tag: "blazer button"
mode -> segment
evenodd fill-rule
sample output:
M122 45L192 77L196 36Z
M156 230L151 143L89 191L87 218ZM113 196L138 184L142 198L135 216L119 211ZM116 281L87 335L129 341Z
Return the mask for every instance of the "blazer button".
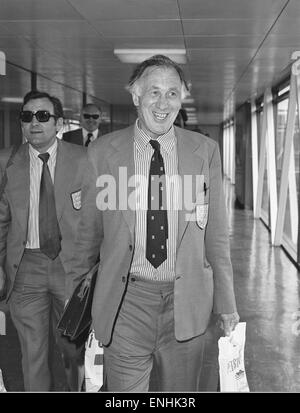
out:
M124 276L122 276L122 282L126 282L126 277Z
M18 265L16 264L13 265L14 268L18 268Z
M133 247L130 243L129 248L129 250L132 251Z

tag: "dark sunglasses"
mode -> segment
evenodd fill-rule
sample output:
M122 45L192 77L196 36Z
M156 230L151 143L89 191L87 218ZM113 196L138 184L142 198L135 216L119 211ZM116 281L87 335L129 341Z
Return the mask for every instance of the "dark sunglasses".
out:
M41 122L48 122L51 116L52 117L56 118L56 116L51 114L46 110L41 110L34 112L25 110L20 112L20 118L22 122L27 123L31 122L33 118L34 115L38 121Z
M88 119L92 118L96 120L97 119L98 119L100 115L98 114L83 114L84 119Z

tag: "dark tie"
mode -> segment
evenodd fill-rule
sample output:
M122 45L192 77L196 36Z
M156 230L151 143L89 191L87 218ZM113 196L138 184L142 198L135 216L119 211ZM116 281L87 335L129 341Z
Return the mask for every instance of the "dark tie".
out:
M85 145L86 147L90 144L91 140L91 139L93 136L93 134L92 133L88 133L87 136L87 141L86 139Z
M47 164L49 157L49 153L44 153L37 156L42 160L43 164L40 187L39 214L39 230L40 248L43 253L53 260L57 257L61 249L61 236L57 219L56 210L54 191L54 188L49 169Z
M150 140L150 143L154 150L151 160L150 167L148 185L148 199L147 222L146 253L147 260L156 268L162 264L167 258L167 252L168 224L166 201L166 188L164 162L160 150L160 144L155 140Z

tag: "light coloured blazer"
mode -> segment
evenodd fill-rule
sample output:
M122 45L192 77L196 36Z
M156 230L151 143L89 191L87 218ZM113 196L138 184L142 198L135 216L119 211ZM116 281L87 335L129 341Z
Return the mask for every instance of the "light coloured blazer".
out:
M30 183L30 173L29 144L25 143L19 149L14 158L12 163L7 169L7 175L8 179L4 194L0 201L0 263L5 269L8 276L8 289L7 300L8 300L13 287L16 274L26 246L29 209ZM80 213L80 200L83 171L86 164L86 149L58 140L58 144L54 184L57 215L62 238L60 257L66 272L70 270L65 267L70 260L69 256L73 254L73 244ZM0 173L2 178L10 152L4 149L0 154Z
M195 189L193 211L184 209L178 213L178 234L174 301L175 335L178 340L185 340L201 334L206 330L212 311L216 313L232 313L236 310L225 206L222 188L221 166L218 145L212 140L200 134L175 127L178 145L178 167L180 176L187 175L202 175L207 188L205 197L202 192L205 188L201 187ZM100 252L100 264L92 308L93 323L97 339L105 345L111 341L114 323L121 305L126 288L135 246L135 213L132 209L99 211L99 205L100 177L106 174L115 177L117 191L116 200L118 205L118 191L124 187L119 188L119 167L126 167L128 179L134 174L134 128L130 127L104 136L90 145L88 151L89 165L83 186L81 219L79 225L80 236L77 240L72 265L73 288L81 280L81 275L91 268ZM202 229L195 220L186 221L186 215L197 210L203 211L203 207L197 208L197 204L208 203L207 223Z
M70 131L64 133L62 139L67 142L79 145L83 145L83 133L81 128L79 129L78 129ZM100 131L99 129L97 138L101 137L100 136Z

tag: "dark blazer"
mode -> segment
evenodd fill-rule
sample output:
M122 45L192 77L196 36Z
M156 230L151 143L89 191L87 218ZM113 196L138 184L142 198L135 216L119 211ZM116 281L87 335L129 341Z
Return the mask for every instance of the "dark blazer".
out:
M27 228L29 212L30 184L30 172L29 143L24 143L18 150L11 165L7 169L7 182L4 193L0 201L0 265L5 268L8 279L8 288L7 301L13 288L15 277L25 249L27 237ZM86 165L86 148L73 145L58 139L57 157L56 161L54 185L57 216L62 237L60 257L66 273L70 270L66 266L70 260L68 256L72 255L74 240L80 213L81 199L81 190L83 171ZM0 178L2 178L10 152L3 149L0 153Z
M63 140L67 142L76 144L81 145L83 145L83 136L82 129L77 129L75 130L69 131L64 133L62 137ZM98 131L98 139L100 136L100 131Z

